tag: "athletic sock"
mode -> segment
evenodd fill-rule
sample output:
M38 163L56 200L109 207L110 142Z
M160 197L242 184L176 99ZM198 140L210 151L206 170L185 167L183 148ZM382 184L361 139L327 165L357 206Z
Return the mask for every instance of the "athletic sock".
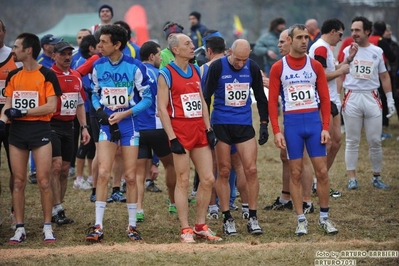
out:
M95 215L96 220L95 225L100 225L100 228L103 228L103 220L106 204L106 202L95 201Z
M129 219L129 225L133 227L136 227L136 223L137 203L127 203L127 208Z

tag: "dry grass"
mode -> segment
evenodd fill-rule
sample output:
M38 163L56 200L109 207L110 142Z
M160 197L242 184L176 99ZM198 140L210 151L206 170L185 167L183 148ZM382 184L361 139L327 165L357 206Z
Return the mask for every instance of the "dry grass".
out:
M138 225L146 244L129 243L124 230L127 224L127 216L126 205L118 203L108 204L104 220L105 242L101 244L91 245L84 243L85 230L94 221L94 204L89 202L89 192L72 190L72 181L70 179L64 205L67 211L67 215L75 220L74 224L54 228L58 243L48 246L43 243L41 234L42 214L38 189L35 185L28 184L26 190L27 195L25 216L27 235L27 240L20 246L11 246L6 243L13 233L7 220L10 203L10 193L8 189L8 178L4 153L2 157L1 180L3 185L0 201L0 214L4 221L0 231L0 265L30 265L34 264L47 265L59 264L66 265L88 264L92 265L119 264L196 265L200 264L239 265L249 264L256 265L313 265L317 250L335 251L350 250L399 250L399 195L398 191L399 185L399 141L395 140L399 132L398 120L394 117L390 130L394 138L383 141L383 180L392 187L385 191L374 189L371 184L371 169L366 141L363 136L358 167L359 191L346 191L347 181L344 158L344 143L330 172L333 188L340 190L344 196L330 201L331 217L340 231L336 236L327 236L317 230L318 208L315 214L308 215L309 225L309 235L299 238L294 235L296 216L292 211L274 212L258 211L259 221L265 232L261 237L253 237L247 234L245 222L239 218L240 212L233 212L240 236L232 238L225 238L222 243L212 244L202 242L191 245L183 245L179 243L179 225L177 216L168 214L166 189L162 172L157 184L163 189L163 193L145 193L145 222ZM266 145L259 147L258 165L261 188L259 200L259 209L273 202L281 190L281 165L278 151L274 146L272 137ZM357 265L399 265L399 259L383 259L357 258ZM222 220L212 220L208 223L214 231L221 234ZM190 205L190 221L192 225L196 206ZM318 207L317 198L313 197L314 204Z

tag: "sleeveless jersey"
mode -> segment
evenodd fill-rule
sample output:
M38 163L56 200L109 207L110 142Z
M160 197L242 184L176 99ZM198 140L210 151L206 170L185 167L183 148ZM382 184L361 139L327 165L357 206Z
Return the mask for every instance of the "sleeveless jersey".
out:
M172 62L162 69L160 73L164 77L169 89L169 103L167 108L169 116L172 118L202 118L202 103L200 95L200 84L201 82L199 74L199 68L189 63L187 73L185 73L176 65Z
M306 54L306 63L302 69L297 70L293 70L289 65L287 61L287 57L285 55L282 59L282 73L280 78L281 84L281 88L280 93L282 101L283 112L299 112L311 109L317 110L319 105L320 101L316 88L316 81L317 77L316 73L313 69L311 62L311 58Z
M217 87L214 93L214 98L213 109L211 117L211 124L225 124L248 125L252 125L252 116L250 90L253 81L250 66L250 60L247 61L243 68L237 71L231 68L228 61L227 56L221 58L222 68L220 77L217 83Z
M384 63L383 56L383 52L381 48L371 44L366 47L359 47L356 55L353 60L350 64L350 73L346 75L343 85L345 89L356 91L367 91L376 90L380 86L379 79L379 74L387 71ZM345 60L349 54L349 47L344 49Z
M84 96L84 91L82 88L82 83L80 75L77 71L70 69L68 73L65 73L55 65L50 69L55 72L60 85L62 91L62 95L57 98L57 108L53 115L52 119L63 121L71 121L75 119L76 113L76 109L78 105L84 104L85 94Z
M331 49L330 50L330 45L322 39L320 38L311 46L309 52L309 56L314 59L316 55L321 56L326 59L326 66L322 66L325 68L326 72L331 72L335 71L335 60L334 55ZM336 79L331 79L333 80L328 81L327 80L330 97L330 101L331 101L337 104L340 104L340 98L337 91L337 84Z

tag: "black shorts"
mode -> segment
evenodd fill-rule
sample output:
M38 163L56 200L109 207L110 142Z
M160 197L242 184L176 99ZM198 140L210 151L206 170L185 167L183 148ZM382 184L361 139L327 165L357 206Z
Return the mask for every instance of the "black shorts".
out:
M336 104L335 103L331 101L330 104L331 102L331 115L334 117L338 115L339 113L339 111Z
M91 137L89 143L85 145L81 144L80 145L77 151L76 157L80 159L85 159L87 156L87 159L93 159L95 155L96 148L95 146L91 127L89 125L88 132ZM90 118L89 113L86 113L86 121L90 121Z
M52 157L62 157L62 161L71 162L74 152L73 144L74 138L74 121L61 121L52 119L50 123L51 125L51 131L52 153Z
M224 124L215 124L217 125L213 125L213 129L216 136L219 140L230 145L247 141L255 137L255 131L252 125L246 125Z
M44 121L22 121L14 120L11 124L10 128L9 137L9 144L23 150L31 150L35 148L43 146L51 142L51 129L50 122Z
M155 129L153 130L146 130L140 131L140 133L138 159L152 159L152 149L157 157L164 157L170 154L171 152L170 150L168 137L164 129Z
M97 143L99 139L100 126L97 117L90 117L90 124L89 124L91 131L91 138L95 141L93 142Z

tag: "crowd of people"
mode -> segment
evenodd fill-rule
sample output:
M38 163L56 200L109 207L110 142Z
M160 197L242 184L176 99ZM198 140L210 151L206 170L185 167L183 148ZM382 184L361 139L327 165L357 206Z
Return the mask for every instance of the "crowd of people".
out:
M78 49L50 33L40 38L30 33L19 34L12 48L3 45L7 29L0 19L0 78L1 96L0 137L7 154L10 179L12 225L16 232L9 240L9 244L18 244L26 239L25 222L25 187L28 181L39 186L44 220L43 233L45 243L57 241L51 223L61 226L75 222L65 212L63 205L68 185L68 177L75 177L73 189L91 190L90 201L95 203L94 221L85 238L87 242L101 242L104 238L103 220L107 202L126 202L128 217L126 233L129 239L136 242L144 240L136 225L145 219L144 191L162 192L154 182L158 175L159 161L163 165L169 200L168 212L178 216L180 224L180 240L184 243L194 243L196 238L211 241L223 240L207 226L207 219L218 219L221 212L223 233L227 237L238 234L231 210L240 209L234 203L237 188L242 199L241 218L247 219L247 232L252 235L260 235L264 232L258 221L258 205L259 185L257 165L258 144L263 146L269 139L268 125L271 124L275 146L280 149L282 164L282 192L275 202L263 210L294 209L297 216L296 236L308 234L307 214L316 212L310 196L312 192L317 194L320 206L318 227L327 234L336 234L339 230L329 217L329 197L340 197L341 193L331 188L328 173L341 146L341 116L345 124L345 159L349 190L360 188L356 170L362 126L366 132L372 168L371 184L378 189L390 188L381 178L383 126L387 127L398 106L398 62L398 46L390 34L390 26L381 21L372 22L361 16L354 18L350 26L351 38L343 44L337 62L333 51L344 35L345 25L337 18L325 20L320 29L315 19L308 19L305 24L294 24L287 29L284 18L276 18L271 21L268 33L261 36L254 46L254 53L264 58L264 66L250 59L251 45L246 39L236 39L228 49L220 31L207 29L201 22L201 13L194 11L189 14L190 34L184 34L184 27L172 21L165 22L164 30L168 46L163 49L155 41L148 41L139 47L131 39L131 29L125 21L113 22L113 7L103 4L99 9L100 23L77 33ZM189 226L189 202L196 202L195 226ZM254 127L251 108L254 99L261 123ZM196 168L194 187L190 197L190 160ZM83 171L86 160L88 177L84 180ZM109 197L108 188L112 176L112 191ZM279 122L280 112L283 118L283 128Z

